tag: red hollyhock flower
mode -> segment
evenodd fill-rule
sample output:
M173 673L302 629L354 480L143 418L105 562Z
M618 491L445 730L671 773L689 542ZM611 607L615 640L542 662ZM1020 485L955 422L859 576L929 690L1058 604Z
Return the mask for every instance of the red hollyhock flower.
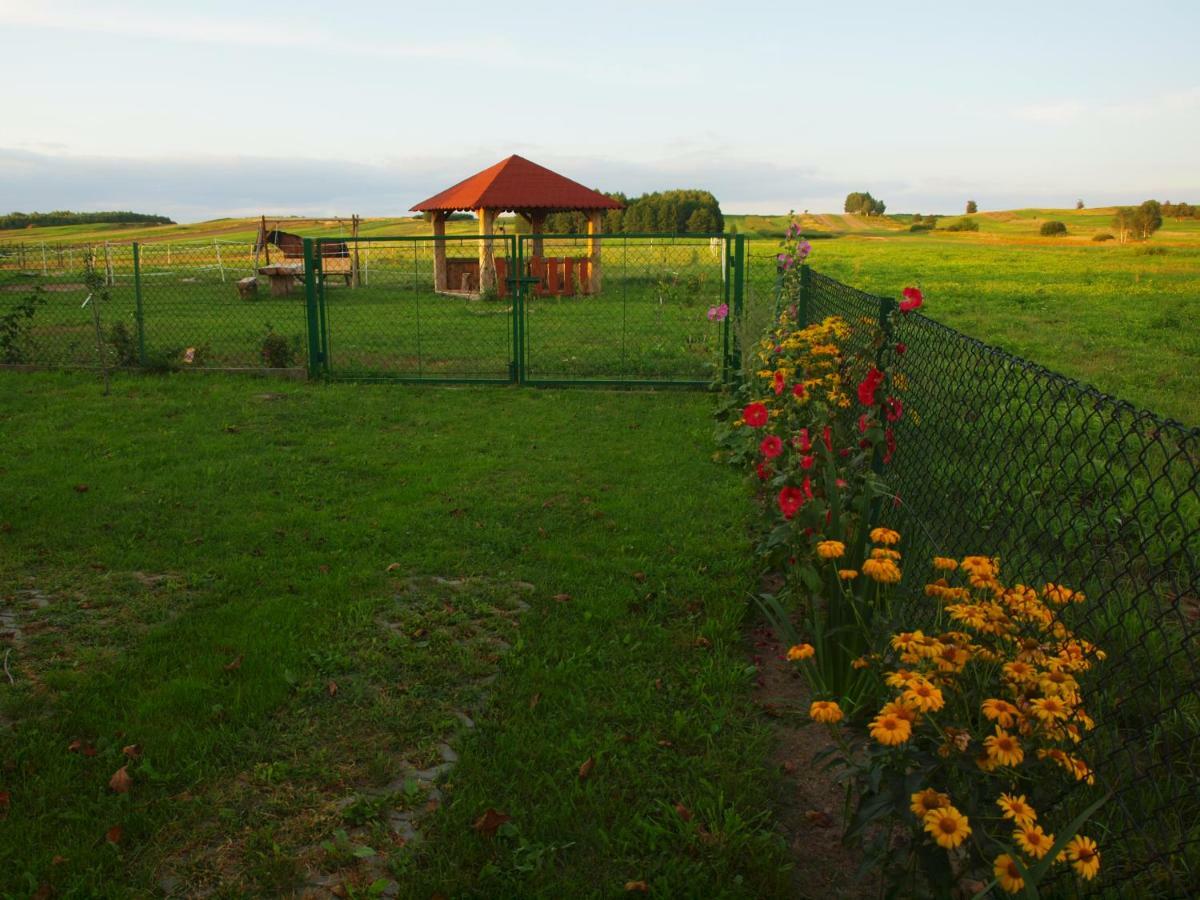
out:
M793 386L792 391L793 395L798 398L804 398L806 391L804 384L798 382Z
M824 426L822 438L826 448L829 452L833 452L832 439L832 430L830 425Z
M785 377L781 371L775 371L773 378L774 391L777 396L782 394L785 388Z
M808 428L806 427L800 429L798 439L798 449L803 453L808 453L811 449L811 441Z
M841 448L839 451L839 455L844 458L850 456L851 452L850 448Z
M875 393L884 380L884 374L876 368L873 365L858 386L857 391L859 402L865 406L875 405Z
M812 488L811 478L809 476L805 476L802 483L802 489L806 498L811 500L814 496Z
M903 406L901 400L897 398L889 396L885 402L886 408L886 417L889 422L896 422L903 416Z
M791 486L785 486L780 491L778 495L778 503L781 511L786 519L791 519L801 507L804 502L804 495L801 489Z
M767 459L772 459L779 456L782 452L783 447L781 439L775 435L769 435L764 438L760 444L760 449L763 455Z
M883 458L885 464L890 463L896 451L897 447L893 429L889 427L885 431L885 439L886 451Z
M762 462L758 462L756 469L756 474L760 481L764 481L768 480L772 473L771 467Z
M745 406L743 412L743 418L747 425L753 428L758 428L763 426L767 423L769 416L768 410L764 404L758 402L754 402Z
M920 307L923 302L923 296L921 291L915 287L906 287L902 292L905 299L900 302L899 308L902 313L907 313Z
M800 463L802 470L809 470L813 467L814 461L814 457L811 455L805 455L801 457Z
M896 354L900 356L904 355L907 349L906 345L902 342L898 342L895 346L895 350Z
M869 423L869 415L865 413L858 418L858 429L863 435L867 431Z

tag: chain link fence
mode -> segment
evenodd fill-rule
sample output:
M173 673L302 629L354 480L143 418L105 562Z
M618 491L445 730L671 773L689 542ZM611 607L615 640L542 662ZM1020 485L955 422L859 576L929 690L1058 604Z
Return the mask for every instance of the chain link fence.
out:
M885 474L897 497L882 519L904 535L910 626L929 626L933 610L920 587L937 576L929 566L932 556L998 555L1008 577L1032 584L1061 583L1087 592L1086 616L1077 632L1107 652L1088 690L1088 707L1097 724L1079 747L1097 773L1094 787L1080 781L1059 799L1076 813L1110 790L1113 795L1087 829L1103 846L1105 868L1092 890L1112 896L1195 896L1200 890L1200 510L1200 431L1159 417L913 313L899 321L897 338L907 346L894 371L904 389L905 417L895 426L899 452ZM877 322L885 300L809 271L807 292L793 299L804 323L838 314L852 324ZM1066 878L1052 888L1060 893L1075 890Z

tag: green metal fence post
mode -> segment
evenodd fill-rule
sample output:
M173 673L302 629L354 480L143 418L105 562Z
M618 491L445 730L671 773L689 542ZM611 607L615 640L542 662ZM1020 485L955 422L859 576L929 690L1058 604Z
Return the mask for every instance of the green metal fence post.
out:
M722 369L721 378L722 384L729 385L731 373L730 317L727 315L722 324ZM723 239L724 268L725 280L723 288L723 301L728 308L731 296L731 286L730 279L733 269L731 264L732 260L732 250L733 236L727 235Z
M735 325L742 323L745 289L746 244L745 235L739 234L734 236L734 254L731 272L733 279L733 302L731 312L727 319L735 319ZM737 330L732 336L733 352L732 359L735 377L742 371L742 350Z
M321 370L320 364L322 358L320 329L317 305L316 275L313 251L313 238L303 238L303 251L306 310L306 318L308 353L308 374L310 378L317 378Z
M139 365L144 368L147 364L145 345L144 320L142 290L140 272L140 252L138 242L132 242L132 255L134 275L135 301L135 320L136 324Z
M811 270L807 263L801 263L800 268L799 290L797 316L799 327L804 327L808 325L809 302L811 290Z
M512 288L513 294L513 333L514 337L512 381L518 384L525 384L524 337L524 299L525 289L524 276L524 236L519 235L514 237L515 245L514 251Z

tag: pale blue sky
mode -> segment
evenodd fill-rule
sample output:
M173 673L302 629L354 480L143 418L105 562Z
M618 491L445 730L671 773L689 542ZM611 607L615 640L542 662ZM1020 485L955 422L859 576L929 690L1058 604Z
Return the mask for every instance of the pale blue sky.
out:
M986 208L1137 202L1149 196L1200 202L1200 0L1168 2L844 2L771 4L748 2L372 2L76 2L0 0L0 39L7 76L0 125L0 210L130 208L192 220L217 215L268 212L392 214L515 151L595 187L633 192L687 186L711 188L730 212L838 209L849 190L870 190L894 211L957 212L968 197Z

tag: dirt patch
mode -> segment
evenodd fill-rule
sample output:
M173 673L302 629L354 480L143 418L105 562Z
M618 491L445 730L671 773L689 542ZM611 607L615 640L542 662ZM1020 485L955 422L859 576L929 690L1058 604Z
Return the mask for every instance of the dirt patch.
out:
M475 577L416 576L396 580L397 593L374 622L374 633L361 635L366 651L340 662L340 673L322 672L297 685L297 700L269 727L277 748L236 775L174 800L206 811L204 821L181 825L176 833L161 836L170 856L158 868L159 887L166 896L294 896L318 899L353 896L396 896L396 860L424 837L425 820L437 811L453 787L448 777L459 759L457 746L486 712L502 658L512 645L534 585Z
M858 881L861 855L843 844L845 789L834 773L823 771L812 761L817 754L836 746L826 726L813 724L806 713L812 696L798 668L786 660L786 649L770 628L763 626L753 630L753 661L759 673L754 698L775 736L773 761L782 774L780 792L776 800L776 821L794 858L793 878L797 897L871 898L878 896L878 886L869 879Z
M30 282L25 284L13 285L7 285L0 289L7 292L26 293L38 288L46 292L80 292L88 290L83 283L53 282L42 284L35 282Z

